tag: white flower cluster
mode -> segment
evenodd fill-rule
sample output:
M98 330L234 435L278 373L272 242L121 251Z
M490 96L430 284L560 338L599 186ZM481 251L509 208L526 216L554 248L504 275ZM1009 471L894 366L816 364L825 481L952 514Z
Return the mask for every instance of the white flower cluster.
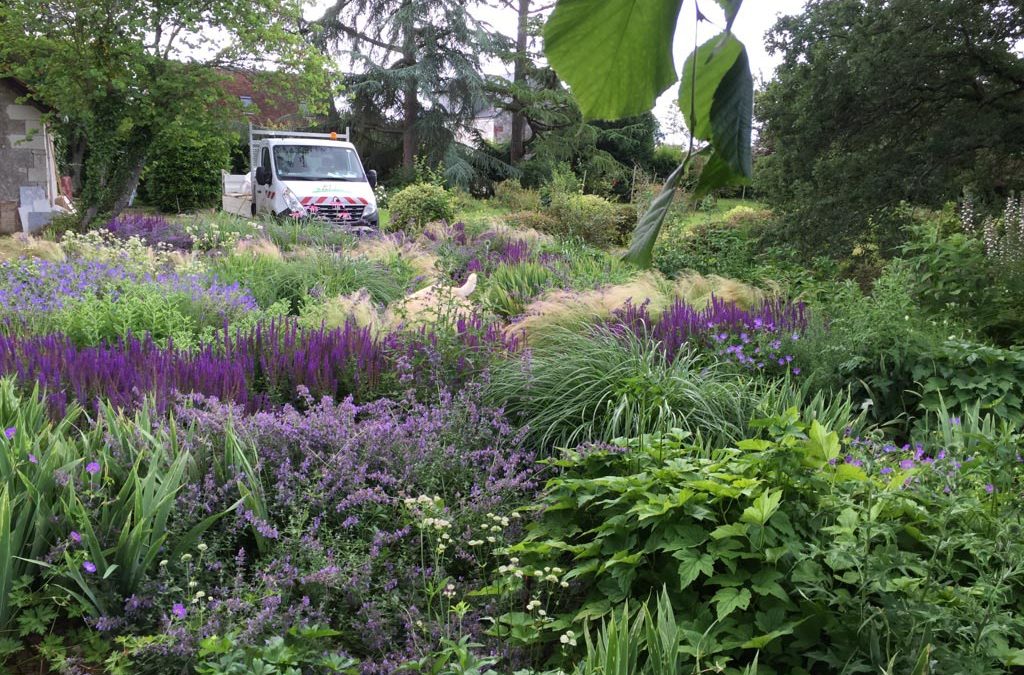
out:
M560 636L559 640L561 644L569 646L575 646L577 644L574 631L568 630Z

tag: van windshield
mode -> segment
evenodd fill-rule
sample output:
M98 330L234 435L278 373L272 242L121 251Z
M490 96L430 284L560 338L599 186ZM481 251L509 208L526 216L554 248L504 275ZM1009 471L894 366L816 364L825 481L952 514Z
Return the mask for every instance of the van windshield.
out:
M274 149L274 161L278 177L282 180L319 180L366 181L357 153L350 148L312 145L276 145Z

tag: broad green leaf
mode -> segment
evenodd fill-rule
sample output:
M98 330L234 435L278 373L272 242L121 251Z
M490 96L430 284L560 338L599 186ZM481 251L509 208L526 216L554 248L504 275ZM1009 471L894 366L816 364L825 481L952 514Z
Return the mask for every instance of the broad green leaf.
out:
M691 53L684 65L682 81L680 87L679 105L688 129L695 138L706 141L713 141L712 109L717 91L745 49L740 41L731 35L719 35L706 42Z
M746 508L741 516L741 521L747 523L756 524L764 526L780 506L782 497L782 490L773 491L765 491L755 499L753 505Z
M559 0L544 29L545 54L559 77L568 83L579 104L585 118L611 120L647 112L652 108L659 94L677 80L677 74L672 55L673 40L682 0Z
M745 47L740 43L740 51L731 67L722 79L715 91L711 108L712 141L716 155L728 165L734 174L746 178L752 177L752 146L753 80Z
M666 180L661 191L651 204L639 221L634 231L630 248L622 259L644 269L651 266L653 248L667 213L672 204L676 190L689 164L688 159L678 166Z
M714 571L714 561L712 557L705 553L701 554L699 551L681 550L672 556L681 560L678 570L680 578L680 585L681 589L685 589L702 574L706 576L711 576Z
M717 618L720 621L737 609L746 609L749 605L751 598L751 593L747 588L723 587L713 596L712 601L716 607Z

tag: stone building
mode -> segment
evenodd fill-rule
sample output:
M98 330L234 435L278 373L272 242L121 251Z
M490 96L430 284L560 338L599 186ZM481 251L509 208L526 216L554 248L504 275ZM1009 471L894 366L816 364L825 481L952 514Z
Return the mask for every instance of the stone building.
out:
M53 205L58 195L57 170L52 139L42 119L46 110L37 104L18 101L29 92L24 84L14 78L0 78L0 233L8 233L18 230L33 231L49 222Z

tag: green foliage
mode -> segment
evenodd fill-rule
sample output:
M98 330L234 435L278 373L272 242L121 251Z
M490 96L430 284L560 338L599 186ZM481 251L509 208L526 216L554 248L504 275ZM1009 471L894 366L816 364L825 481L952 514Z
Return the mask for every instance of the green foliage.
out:
M740 441L735 448L708 451L690 445L687 434L676 432L630 440L621 448L584 447L549 461L559 472L549 481L524 540L509 549L524 570L559 565L576 590L559 598L551 629L538 639L554 640L567 629L600 618L608 622L597 644L590 643L583 669L619 664L614 672L644 672L640 653L658 661L656 672L689 672L708 666L753 667L755 661L774 672L912 672L927 651L937 672L986 673L1019 659L1024 610L1018 591L1024 581L1024 548L1014 535L1021 527L1010 497L997 499L1000 488L982 490L979 482L1021 479L1010 455L1019 439L1003 434L997 444L975 449L987 460L957 479L957 496L943 494L944 474L927 468L881 475L870 454L863 464L843 462L841 457L858 446L814 422L806 424L794 409L756 423L768 439ZM650 616L632 623L617 608L623 603L640 605L655 595L676 614L660 613L657 631L642 631ZM951 430L950 452L960 452L967 433ZM672 663L674 652L685 669Z
M935 323L917 306L912 295L913 280L907 269L893 263L875 283L870 294L866 294L852 281L818 285L810 294L811 320L805 335L792 346L796 362L803 364L804 374L810 385L836 391L851 386L855 397L870 409L871 418L878 423L900 422L905 425L910 422L905 416L916 409L918 398L913 373L915 366L928 358L926 354L956 329L955 325Z
M240 306L233 311L225 311L200 293L170 290L166 286L149 283L126 283L117 292L87 297L64 305L60 310L46 316L45 323L48 330L65 334L79 345L86 346L115 341L130 335L149 335L156 343L165 345L171 341L180 348L189 349L211 341L227 322L235 329L275 315L276 311L261 312L254 315Z
M890 238L899 239L902 222L885 212L900 200L937 209L968 185L981 202L993 203L996 194L1024 188L1021 160L1024 140L1015 121L1024 113L1024 101L1007 93L1015 90L1024 64L1013 46L1024 36L1024 15L1018 2L1002 1L982 5L972 0L955 0L940 5L924 0L840 0L809 3L802 14L781 18L767 37L767 47L782 59L778 72L758 99L758 117L765 122L758 141L769 151L758 163L757 189L783 215L790 239L811 251L850 246L872 215Z
M270 308L282 302L287 304L289 313L297 315L311 297L331 297L366 289L374 300L386 304L404 296L403 290L388 270L374 263L362 259L346 257L326 251L310 251L282 260L246 253L237 253L218 259L212 266L212 272L224 283L237 283L250 292L261 308Z
M948 209L939 217L907 227L907 241L902 248L902 256L913 274L915 296L924 310L936 316L951 317L971 326L979 333L1005 345L1020 342L1024 333L1024 319L1018 310L1024 301L1024 285L1016 283L1011 270L996 264L986 254L986 245L979 232L972 234L963 231L963 225L949 213Z
M671 277L690 270L703 274L715 274L730 278L748 281L757 279L756 267L757 242L745 231L728 223L717 222L693 226L683 232L673 227L655 250L654 261L655 267L664 274Z
M921 408L933 413L946 411L959 414L977 405L983 411L990 411L1014 427L1024 427L1024 351L1004 349L962 340L948 340L922 354L912 373L914 380L921 383Z
M401 190L392 196L390 206L390 229L412 234L416 234L428 223L435 221L452 221L455 216L455 205L452 195L442 187L431 183L415 183Z
M202 124L187 124L178 119L160 133L151 149L145 177L145 197L162 211L176 213L219 205L222 188L221 181L221 171L230 168L230 154L234 138L217 128Z
M545 28L545 53L560 76L569 83L586 117L620 118L650 109L658 95L678 78L672 58L673 37L682 3L677 0L642 2L635 0L560 0ZM709 141L708 153L695 195L698 199L717 187L747 181L751 175L751 140L753 83L745 48L729 31L741 2L719 2L726 13L727 30L693 51L684 66L679 101L694 139ZM688 162L683 162L666 180L662 191L638 224L626 259L645 268L651 265L651 251ZM602 61L593 55L605 54ZM609 51L607 44L617 45Z
M547 212L554 220L554 229L546 232L564 238L577 238L589 244L600 247L623 244L623 230L629 232L624 223L632 223L634 216L633 210L627 206L620 208L603 198L595 195L575 194L559 194L552 195L551 202ZM534 225L544 224L539 222Z
M579 326L568 328L553 328L543 341L533 346L527 358L495 364L487 388L489 397L530 430L531 439L540 447L605 441L680 428L710 443L728 443L742 435L745 424L758 404L759 394L753 385L728 374L713 363L691 354L682 354L669 363L654 341L628 333L620 335L606 328Z
M259 645L245 644L234 635L224 636L213 635L202 640L199 651L200 662L196 665L196 672L200 675L297 675L311 669L318 673L341 673L347 675L358 674L358 661L341 653L325 654L322 645L324 640L341 634L337 631L319 626L293 627L283 636L276 636Z
M214 513L182 530L172 524L171 514L178 491L186 479L194 480L208 469L227 477L229 465L251 469L255 458L245 456L246 449L213 457L195 457L182 445L188 438L154 420L145 410L130 418L103 405L95 424L80 433L74 430L84 418L81 409L74 406L54 425L38 390L24 397L16 392L11 379L0 380L0 424L13 431L11 438L0 438L0 567L3 598L0 602L0 627L12 621L15 608L46 607L47 597L12 592L14 580L40 578L64 591L80 612L107 616L119 599L135 593L155 567L158 556L174 556L195 545L199 537L227 512ZM18 621L28 630L40 610ZM67 545L72 530L80 535L80 544ZM61 554L51 557L48 553L62 541ZM251 499L245 500L247 508L259 508ZM115 442L122 452L115 454L111 449ZM23 592L36 583L21 584Z
M532 229L542 232L551 232L557 230L559 226L558 223L553 216L546 212L536 211L517 211L501 216L505 223L513 227L524 229Z
M495 186L494 200L504 207L514 212L523 211L538 211L541 207L541 200L540 195L537 191L522 187L518 180L508 180L500 183Z
M55 11L42 12L32 0L15 0L0 7L0 74L17 76L30 86L32 98L54 109L56 125L70 146L85 150L84 183L78 211L87 222L102 213L123 210L147 159L151 159L158 138L181 119L229 119L239 108L224 101L223 68L242 65L262 73L257 79L284 95L304 96L315 110L337 91L325 67L327 58L295 28L302 20L302 2L261 0L244 6L218 0L199 13L175 3L156 5L121 1L101 12L91 0L67 0ZM310 99L311 92L318 92L322 99Z
M541 264L532 262L524 262L515 264L501 264L486 278L486 289L483 295L483 303L490 310L501 316L512 317L521 315L529 302L556 282L557 278L553 270Z

